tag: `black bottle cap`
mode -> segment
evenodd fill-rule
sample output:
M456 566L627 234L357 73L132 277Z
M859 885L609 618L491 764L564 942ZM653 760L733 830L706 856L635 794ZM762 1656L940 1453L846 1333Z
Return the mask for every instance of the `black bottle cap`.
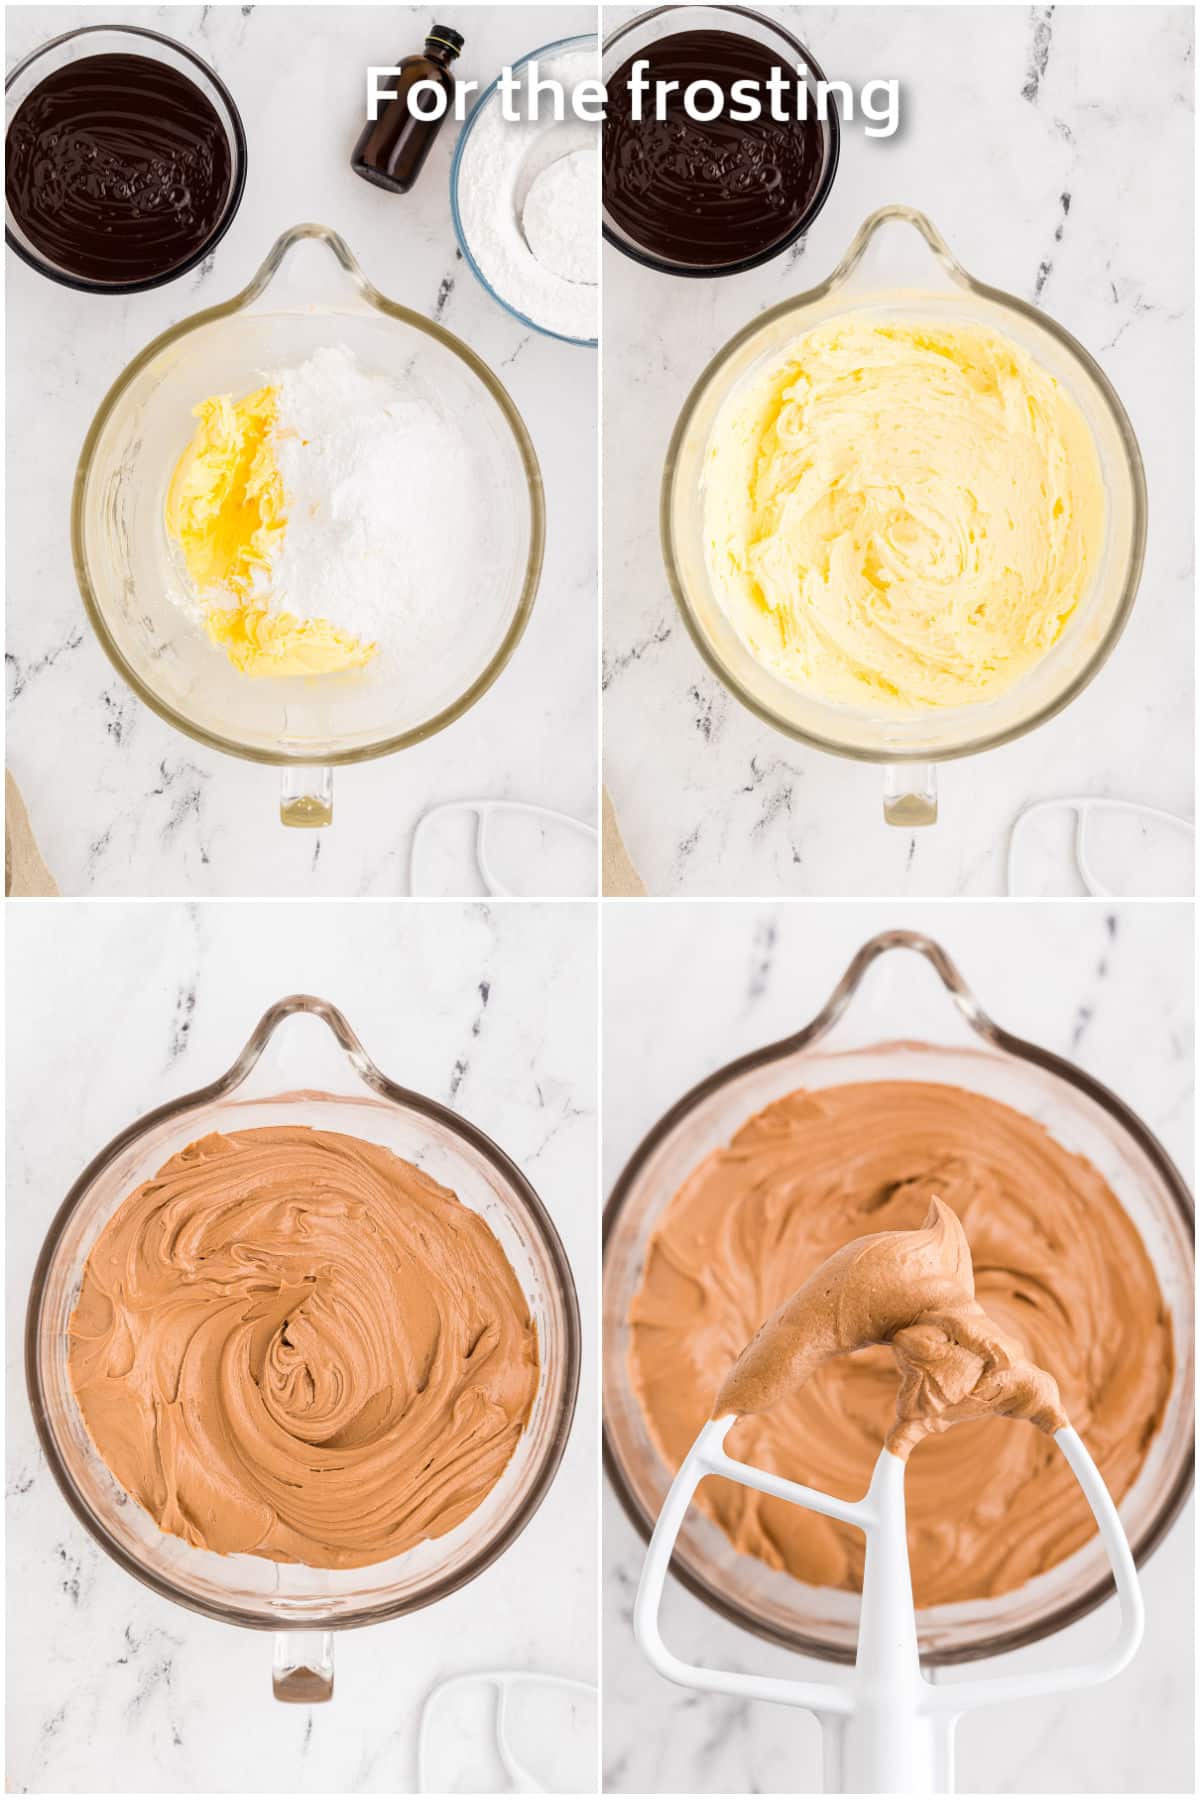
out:
M450 27L435 24L426 39L426 43L435 42L451 51L452 56L457 56L462 50L465 40L462 34Z

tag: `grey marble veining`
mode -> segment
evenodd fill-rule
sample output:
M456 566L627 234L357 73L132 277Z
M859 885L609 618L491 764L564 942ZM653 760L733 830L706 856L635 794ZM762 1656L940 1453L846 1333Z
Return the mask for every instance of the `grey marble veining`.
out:
M418 49L431 15L417 6L110 7L104 22L146 24L184 42L208 60L230 87L244 118L249 144L248 183L239 214L213 256L176 282L150 293L115 299L70 292L7 256L8 516L7 620L8 754L46 860L64 893L389 895L407 893L409 837L419 815L437 802L469 796L530 800L596 822L596 354L532 333L490 299L458 254L449 212L449 168L458 126L445 125L414 191L400 198L370 187L349 170L366 69ZM524 417L542 464L547 504L547 555L533 618L512 662L486 696L457 724L402 755L337 771L334 827L316 834L278 825L278 771L225 757L173 731L137 700L115 673L87 625L72 569L69 533L70 490L83 437L104 394L139 348L171 323L233 294L250 279L281 230L310 219L342 232L370 279L389 296L444 323L495 368ZM505 64L547 41L596 29L590 6L461 6L455 16L467 40L459 68L485 86ZM50 36L98 18L93 8L72 6L10 8L5 19L10 65ZM446 854L433 868L442 892L479 892L468 856Z
M735 902L685 907L614 902L604 909L602 940L604 1032L604 1180L607 1193L645 1132L690 1086L733 1058L794 1032L815 1016L858 946L884 928L916 928L941 942L994 1021L1072 1060L1110 1087L1144 1118L1189 1180L1193 1153L1193 918L1190 904L862 902L838 908ZM1076 1695L997 1707L964 1720L958 1739L958 1789L970 1793L1174 1793L1193 1791L1194 1511L1190 1503L1141 1572L1149 1622L1144 1643L1130 1668L1111 1684ZM820 1743L815 1720L791 1709L698 1694L666 1683L647 1667L631 1637L632 1606L642 1562L642 1544L610 1489L604 1498L604 1772L607 1792L802 1793L820 1790ZM694 1662L799 1678L829 1676L828 1668L758 1642L670 1582L662 1617L666 1641ZM951 1005L930 972L906 959L884 959L870 979L896 983L912 1010L882 1032L954 1039ZM1040 1644L986 1664L989 1673L1054 1667L1100 1654L1116 1628L1112 1600L1084 1620Z
M866 139L859 124L846 126L833 194L804 241L762 269L713 281L673 280L643 269L606 245L604 267L604 744L606 777L631 857L654 894L983 894L1003 892L1007 834L1020 808L1036 798L1078 792L1138 799L1191 818L1193 799L1193 12L1184 6L1009 7L761 7L790 24L831 79L899 78L903 124L894 139ZM1098 360L1128 409L1146 462L1150 516L1147 558L1134 613L1109 663L1067 711L1022 740L940 771L941 824L913 833L883 824L878 768L816 753L759 723L708 673L678 617L661 564L657 511L663 457L677 416L707 360L756 313L825 279L868 214L893 201L925 210L972 275L1036 304L1069 329ZM1191 892L1191 855L1165 870L1135 856L1117 884L1120 892ZM1027 870L1027 886L1062 894L1077 891L1070 857L1058 846ZM605 7L606 30L637 9Z
M7 1523L8 1787L15 1792L412 1792L418 1706L437 1681L474 1670L509 1666L596 1681L597 1424L595 907L381 905L127 905L8 903ZM528 1529L488 1571L452 1597L406 1619L337 1636L335 1699L325 1707L282 1706L271 1699L271 1635L222 1626L155 1597L110 1561L71 1514L38 1448L23 1382L22 1337L31 1270L54 1209L89 1158L137 1114L214 1078L229 1065L266 1005L293 991L316 992L341 1007L371 1055L391 1078L448 1103L491 1135L528 1175L554 1218L575 1271L587 1348L575 1425L559 1474ZM517 1742L527 1764L559 1788L595 1784L597 1709L538 1694L517 1717ZM431 1743L431 1770L447 1791L476 1791L500 1780L486 1695L469 1689L442 1701Z

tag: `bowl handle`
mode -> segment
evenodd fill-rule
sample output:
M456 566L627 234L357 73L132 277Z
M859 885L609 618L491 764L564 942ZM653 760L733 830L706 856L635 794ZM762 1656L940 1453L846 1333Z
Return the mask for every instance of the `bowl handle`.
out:
M887 824L906 829L910 829L937 824L938 812L936 764L931 763L911 763L907 764L890 764L885 767L883 805L884 817Z
M344 239L328 227L314 223L302 223L281 234L249 284L223 311L245 311L263 302L263 310L309 312L328 306L342 311L357 307L379 309L381 297L366 279Z
M274 1698L285 1703L314 1704L332 1700L334 1686L333 1633L328 1631L291 1631L275 1633L272 1675Z
M282 825L301 828L320 828L331 824L333 816L333 769L327 766L289 766L284 768L281 781L280 816Z

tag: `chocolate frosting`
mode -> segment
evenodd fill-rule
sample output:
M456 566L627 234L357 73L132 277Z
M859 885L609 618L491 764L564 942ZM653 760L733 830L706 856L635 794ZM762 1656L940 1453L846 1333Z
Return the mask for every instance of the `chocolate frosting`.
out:
M696 1168L667 1207L648 1247L643 1279L631 1309L630 1372L653 1439L673 1470L714 1408L743 1412L726 1441L732 1455L849 1500L862 1497L884 1438L903 1456L914 1450L906 1483L910 1558L918 1608L1005 1594L1066 1558L1094 1533L1094 1522L1064 1460L1043 1433L1068 1418L1087 1443L1118 1503L1135 1480L1163 1418L1174 1371L1171 1326L1148 1255L1134 1226L1097 1170L1015 1109L966 1090L932 1083L879 1081L794 1093L771 1104ZM923 1318L900 1343L875 1344L895 1318L878 1296L824 1324L827 1361L787 1337L788 1303L828 1258L868 1232L920 1233L936 1197L961 1221L973 1262L975 1298L1015 1367L1023 1344L1039 1372L1052 1369L1059 1390L1014 1390L1041 1432L1001 1418L969 1418L944 1432L962 1378L978 1365L962 1362L940 1419L931 1393L910 1383L956 1339L926 1342ZM808 1583L854 1590L862 1586L863 1538L851 1528L728 1482L709 1479L696 1499L739 1549ZM943 1319L962 1282L926 1267L922 1301ZM763 1320L782 1325L773 1343L742 1352ZM975 1357L996 1355L998 1340L984 1336L957 1346ZM897 1425L897 1352L908 1359L902 1418ZM959 1306L955 1314L976 1333L983 1328ZM839 1354L847 1338L872 1345Z
M69 1373L89 1434L114 1476L164 1530L205 1549L343 1570L376 1563L453 1529L477 1507L503 1473L530 1414L540 1376L536 1330L514 1272L486 1223L422 1171L379 1146L347 1135L282 1126L204 1137L178 1153L121 1205L92 1247L70 1328Z
M903 1461L923 1436L992 1413L1030 1420L1049 1434L1067 1425L1054 1378L1028 1361L1021 1346L998 1330L974 1298L974 1276L968 1242L960 1220L935 1197L921 1230L880 1232L856 1239L832 1254L759 1330L722 1383L712 1416L766 1412L831 1359L879 1344L891 1347L901 1374L896 1416L886 1438L886 1448Z

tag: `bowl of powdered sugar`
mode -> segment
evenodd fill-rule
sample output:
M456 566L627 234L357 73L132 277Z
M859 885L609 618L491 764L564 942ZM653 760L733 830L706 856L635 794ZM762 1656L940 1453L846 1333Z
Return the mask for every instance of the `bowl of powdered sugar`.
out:
M499 78L483 94L467 120L457 146L451 172L451 206L456 234L464 257L488 293L521 322L546 335L590 347L597 343L599 295L599 124L577 119L571 101L577 84L599 78L598 49L595 37L583 36L545 45L511 65L516 84L512 102L504 108ZM537 116L531 117L530 82L535 72L539 88ZM539 84L557 82L565 104L555 106L556 92Z

